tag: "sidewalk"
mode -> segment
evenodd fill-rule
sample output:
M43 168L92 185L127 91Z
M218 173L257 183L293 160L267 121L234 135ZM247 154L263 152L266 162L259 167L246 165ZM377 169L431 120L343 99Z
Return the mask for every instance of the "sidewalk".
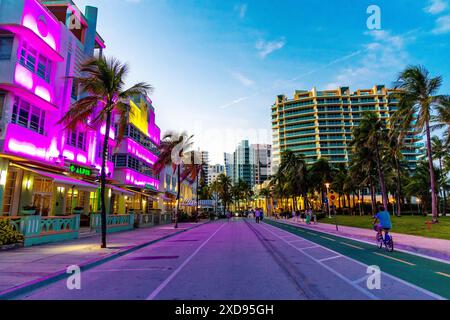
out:
M4 294L10 291L38 283L52 277L66 273L66 268L71 265L77 265L81 267L88 265L97 263L105 259L111 258L126 251L201 225L207 221L203 221L197 224L193 223L180 223L178 229L174 229L172 224L108 234L107 239L108 248L104 249L100 249L101 235L97 234L91 236L87 236L76 240L17 249L9 251L0 252L0 297Z
M408 251L414 253L436 258L450 262L450 240L430 238L404 234L394 233L393 231L392 235L394 239L395 248ZM324 232L357 240L375 243L375 233L373 230L344 226L338 226L339 231L336 231L336 226L332 224L323 223L307 225L303 222L295 222L291 219L287 220L284 219L274 220L275 221L282 222L321 232Z

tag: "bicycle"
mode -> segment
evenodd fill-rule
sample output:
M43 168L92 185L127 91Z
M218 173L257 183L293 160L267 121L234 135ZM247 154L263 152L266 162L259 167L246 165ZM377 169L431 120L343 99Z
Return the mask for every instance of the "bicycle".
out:
M378 248L380 249L383 247L383 243L388 252L393 252L394 250L394 244L393 237L391 236L387 233L385 233L385 237L384 238L382 234L382 230L381 227L378 231L377 229L377 234L376 239Z

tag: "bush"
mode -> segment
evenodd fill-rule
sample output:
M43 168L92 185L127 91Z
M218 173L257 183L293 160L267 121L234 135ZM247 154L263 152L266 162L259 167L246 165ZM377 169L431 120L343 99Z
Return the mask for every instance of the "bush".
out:
M0 245L7 245L11 244L22 243L24 239L23 235L19 232L15 230L14 229L11 225L9 220L2 220L4 219L0 220Z

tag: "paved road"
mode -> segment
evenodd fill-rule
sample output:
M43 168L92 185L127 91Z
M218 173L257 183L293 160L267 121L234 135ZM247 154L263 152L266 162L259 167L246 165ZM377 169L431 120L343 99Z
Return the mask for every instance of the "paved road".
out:
M18 298L21 299L171 299L195 300L210 299L239 300L246 299L264 300L269 299L301 300L306 299L435 299L439 296L383 273L381 277L381 290L369 290L366 285L367 265L347 257L320 244L313 240L269 224L258 224L240 219L230 222L222 222L211 223L149 246L89 270L82 273L81 290L67 290L66 281L58 282ZM442 281L450 281L444 277Z

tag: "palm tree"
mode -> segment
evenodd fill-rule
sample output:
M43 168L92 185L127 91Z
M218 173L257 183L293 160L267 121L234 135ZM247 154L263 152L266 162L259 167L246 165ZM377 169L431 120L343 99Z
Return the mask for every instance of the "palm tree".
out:
M437 114L433 117L433 121L436 123L433 127L433 129L441 129L445 128L446 130L444 135L445 139L445 143L448 147L450 144L450 96L445 96L441 98L440 104L436 106Z
M405 126L413 127L419 132L425 132L430 180L432 209L433 223L438 223L438 209L436 183L436 176L434 171L431 138L431 128L430 123L432 119L432 114L434 110L443 106L443 96L437 95L442 83L442 76L431 77L429 71L421 66L410 66L401 72L395 85L395 88L401 91L396 95L400 96L398 115L404 119Z
M335 174L335 170L326 158L320 158L314 163L313 163L308 172L308 176L307 181L310 181L311 186L319 193L321 197L321 201L322 209L324 209L324 202L326 189L325 186L326 183L331 183Z
M383 204L386 209L388 209L388 196L382 162L382 155L386 149L387 133L385 124L375 112L365 112L359 126L354 129L354 138L353 145L357 148L367 147L372 150L377 169Z
M232 179L224 174L221 174L217 179L217 190L218 196L222 201L224 211L224 215L226 212L228 207L227 206L232 200L232 191L231 193L232 185Z
M118 117L118 131L116 142L118 145L123 138L127 123L130 106L130 99L136 96L148 94L153 88L148 84L143 82L134 85L127 89L125 87L125 79L129 70L128 64L123 64L114 58L106 59L104 56L99 58L86 61L80 68L80 73L82 76L72 78L76 83L80 85L81 90L88 95L74 103L66 114L60 119L59 123L64 124L68 130L75 130L80 124L85 126L98 127L105 123L105 134L103 143L101 173L101 185L100 189L101 199L101 247L106 249L106 224L107 226L105 191L106 187L106 163L108 156L109 135L114 116Z
M196 185L196 214L198 217L199 205L199 201L200 181L203 180L205 175L204 164L201 159L195 159L195 152L190 152L189 157L190 159L184 164L182 175L181 173L182 179L180 180L184 181L188 178L192 186L195 181Z
M446 204L447 198L446 200L445 179L446 174L444 171L444 167L443 163L444 159L448 154L449 150L447 146L436 136L432 136L432 147L434 151L433 158L433 159L438 161L439 165L440 174L439 181L440 189L442 190L443 202L443 210L442 212L445 216L446 212Z
M430 186L430 178L428 166L427 162L420 162L411 177L408 180L408 182L405 187L405 191L408 197L415 197L419 199L422 207L422 211L425 215L427 212L427 208L431 201L431 193L429 192Z
M269 207L269 200L271 196L271 192L270 188L262 188L261 190L260 188L259 195L260 197L264 197L266 206L266 210L268 216L270 212Z
M186 132L179 133L172 131L170 131L165 134L161 140L159 148L159 157L154 166L154 170L158 175L167 166L172 166L173 172L177 174L177 191L175 215L175 224L174 228L178 228L178 219L180 203L181 183L182 183L181 170L184 163L185 157L189 150L192 146L193 142L192 140L193 136L189 136Z
M378 180L377 167L376 163L374 159L375 158L373 149L367 147L363 145L361 146L356 142L359 140L353 140L351 144L352 148L352 158L350 166L350 174L353 180L356 181L362 195L362 202L364 205L364 190L367 186L370 190L371 198L372 210L372 214L376 214L376 185Z

